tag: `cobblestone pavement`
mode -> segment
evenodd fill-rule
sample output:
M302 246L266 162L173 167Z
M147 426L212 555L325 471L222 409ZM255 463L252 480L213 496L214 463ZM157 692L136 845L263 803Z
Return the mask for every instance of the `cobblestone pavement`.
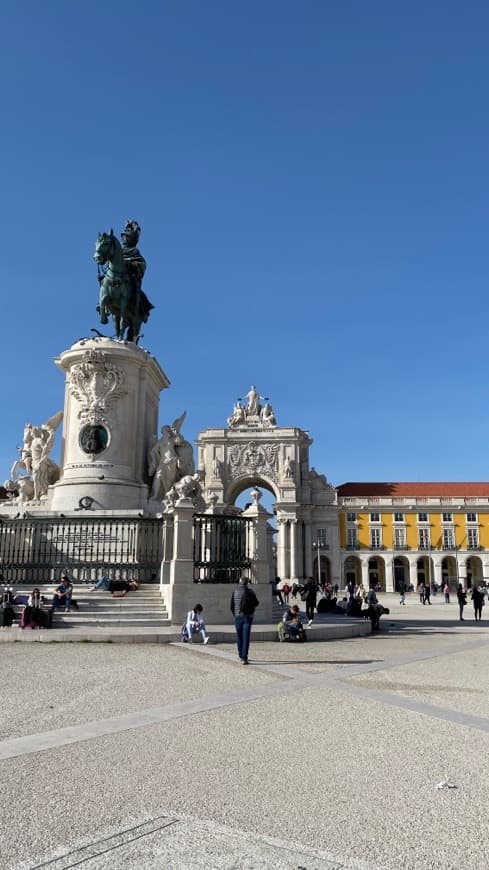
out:
M485 758L489 749L489 706L486 675L489 667L489 625L474 623L469 608L462 624L456 607L434 599L432 607L421 606L413 595L403 609L395 596L382 596L392 611L381 633L370 637L297 646L273 643L251 644L252 667L243 668L229 645L188 648L180 645L3 645L0 721L0 851L3 867L19 870L53 870L113 868L293 868L414 868L488 868L489 862L485 831L489 789Z

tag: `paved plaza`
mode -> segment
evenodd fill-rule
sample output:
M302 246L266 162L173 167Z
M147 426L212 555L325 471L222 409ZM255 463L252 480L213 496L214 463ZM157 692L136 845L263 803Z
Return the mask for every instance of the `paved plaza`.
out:
M251 667L243 668L230 644L184 646L180 644L2 644L0 784L2 867L18 870L130 868L259 868L320 870L324 868L488 868L486 823L489 794L488 767L489 743L489 621L475 624L470 606L460 624L456 604L444 605L439 597L423 608L413 594L402 609L396 596L380 596L392 610L378 635L302 645L251 642Z

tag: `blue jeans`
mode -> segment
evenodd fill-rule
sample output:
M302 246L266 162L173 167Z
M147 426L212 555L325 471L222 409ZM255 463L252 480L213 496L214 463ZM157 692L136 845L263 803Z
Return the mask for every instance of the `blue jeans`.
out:
M109 579L105 577L101 577L95 584L95 589L105 588L108 592L109 588Z
M72 596L70 592L69 594L64 595L61 597L55 594L53 597L52 605L53 609L65 607L66 608L71 608L71 600Z
M187 623L187 629L189 640L190 640L193 634L197 634L200 632L204 641L207 636L206 628L204 623L200 623L200 627L196 627L191 623Z
M237 615L234 620L237 636L237 645L239 658L242 660L247 660L249 648L251 628L253 620L253 616L249 615Z

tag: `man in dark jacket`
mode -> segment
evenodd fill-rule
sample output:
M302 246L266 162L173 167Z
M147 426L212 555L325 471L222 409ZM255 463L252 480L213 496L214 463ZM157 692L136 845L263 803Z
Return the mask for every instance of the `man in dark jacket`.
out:
M248 665L248 655L252 622L255 610L259 603L254 591L248 587L248 578L241 578L237 587L232 594L230 606L234 619L237 637L238 656L244 665Z
M312 623L314 618L314 613L316 606L318 590L318 587L313 578L309 577L304 589L305 595L306 611L309 627Z

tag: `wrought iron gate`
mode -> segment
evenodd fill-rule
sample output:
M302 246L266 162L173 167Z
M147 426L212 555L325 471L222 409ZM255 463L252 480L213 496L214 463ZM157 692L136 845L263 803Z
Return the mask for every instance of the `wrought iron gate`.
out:
M240 517L194 515L194 582L225 583L235 583L243 576L250 576L252 566L254 533L252 520Z
M149 518L123 519L85 518L81 519L61 518L33 518L26 519L0 520L0 582L17 583L49 583L58 579L62 570L67 570L72 580L91 583L102 569L108 576L147 582L157 581L162 559L162 520Z

